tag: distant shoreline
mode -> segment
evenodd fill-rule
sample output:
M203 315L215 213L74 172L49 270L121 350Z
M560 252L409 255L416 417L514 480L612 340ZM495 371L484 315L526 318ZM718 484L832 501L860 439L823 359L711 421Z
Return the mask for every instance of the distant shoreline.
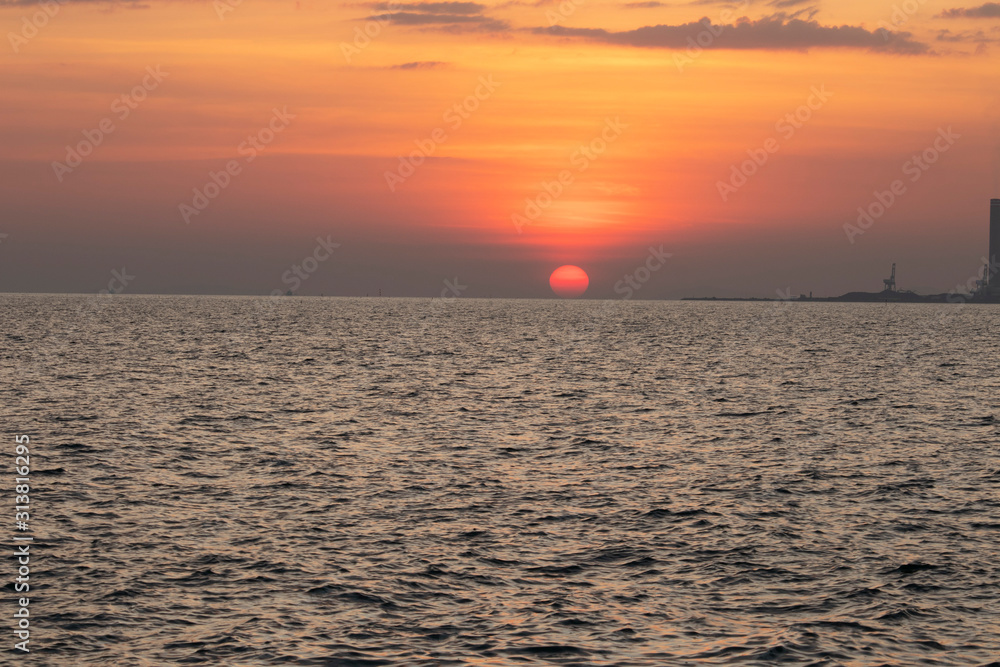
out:
M858 292L851 292L843 295L831 297L815 297L803 295L789 299L754 297L684 297L681 301L729 301L752 302L809 302L872 303L974 303L995 304L1000 303L1000 294L988 295L974 295L947 293L928 295L922 295L912 292L882 292L878 293Z

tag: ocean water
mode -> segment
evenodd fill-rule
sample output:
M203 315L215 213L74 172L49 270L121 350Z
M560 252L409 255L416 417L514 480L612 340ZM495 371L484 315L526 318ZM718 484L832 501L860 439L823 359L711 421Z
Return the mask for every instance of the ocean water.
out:
M1000 307L966 305L837 304L2 295L2 401L7 447L3 488L11 494L14 434L31 436L33 544L30 665L262 665L996 665L1000 651ZM8 622L0 662L13 665L13 620Z

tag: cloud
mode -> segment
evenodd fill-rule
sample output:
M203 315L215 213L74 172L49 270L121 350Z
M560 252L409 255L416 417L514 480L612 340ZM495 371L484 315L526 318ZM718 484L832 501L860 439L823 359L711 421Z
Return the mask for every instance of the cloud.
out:
M702 48L716 49L805 50L812 48L860 48L878 52L902 54L925 54L931 51L929 45L913 40L910 32L869 31L859 26L824 26L815 21L790 18L782 13L756 20L741 17L735 25L715 25L707 17L698 22L676 25L658 25L617 32L592 28L570 28L559 26L532 29L533 33L561 37L577 37L599 42L628 46L654 48L689 48L699 34L707 33L712 36L710 43Z
M957 8L946 10L937 16L940 18L1000 18L1000 3L990 2L978 7L970 8Z
M486 18L481 16L461 14L431 14L408 12L390 13L367 16L364 20L388 21L402 25L452 24L457 23L477 22Z
M149 5L147 0L53 0L59 4L98 4L114 6L123 6L136 9L148 9ZM38 7L40 0L0 0L0 8L5 7Z
M445 66L449 64L442 61L415 61L391 66L390 69L414 70L421 69L431 69Z
M665 3L656 1L633 2L625 3L624 7L630 9L646 9L667 6Z
M494 19L481 15L402 12L366 16L363 20L387 21L398 25L413 26L440 26L444 29L455 30L470 29L492 31L506 30L510 26L504 21Z
M365 5L379 11L390 12L415 11L423 13L446 14L481 14L487 6L473 2L443 2L409 3L378 2Z
M974 43L979 44L993 42L1000 42L1000 38L991 36L980 30L973 32L974 31L953 32L947 29L938 31L936 39L941 42L962 43Z
M785 9L808 4L812 4L815 0L772 0L767 5L781 9Z
M372 15L362 19L388 22L405 26L429 26L445 32L488 31L494 32L506 30L510 27L507 22L487 17L483 13L487 6L473 2L450 2L396 3L391 1L370 3L364 5L374 9L387 10L383 13Z

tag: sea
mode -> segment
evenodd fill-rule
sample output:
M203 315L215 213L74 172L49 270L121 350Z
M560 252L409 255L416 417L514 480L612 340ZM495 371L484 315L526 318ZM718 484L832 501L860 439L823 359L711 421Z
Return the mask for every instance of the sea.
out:
M451 666L948 665L1000 665L1000 307L968 304L874 304L0 294L4 504L6 512L1 665L161 667L167 665ZM15 440L28 435L30 455L30 522L24 531L14 525ZM30 536L30 592L16 592L15 537ZM30 597L30 655L15 649L18 598Z

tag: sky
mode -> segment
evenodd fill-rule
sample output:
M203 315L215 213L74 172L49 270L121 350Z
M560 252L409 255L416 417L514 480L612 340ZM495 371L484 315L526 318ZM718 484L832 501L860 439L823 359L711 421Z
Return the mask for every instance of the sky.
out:
M1000 4L941 0L606 2L595 0L472 2L322 2L315 0L0 1L0 292L260 294L504 297L553 297L548 277L559 265L576 264L590 276L586 298L674 299L689 296L835 295L854 290L879 291L894 262L900 289L943 293L975 280L986 255L990 197L1000 197Z

